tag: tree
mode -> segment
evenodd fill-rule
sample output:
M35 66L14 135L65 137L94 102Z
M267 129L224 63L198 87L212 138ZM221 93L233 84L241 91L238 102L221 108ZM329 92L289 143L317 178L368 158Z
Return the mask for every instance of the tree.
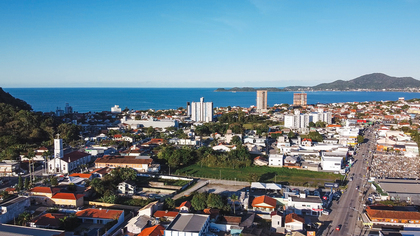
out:
M27 190L30 188L30 182L28 177L25 178L24 188Z
M166 199L165 200L164 205L164 209L171 210L175 209L176 205L175 207L175 200L171 199L173 198L168 198Z
M231 140L231 144L238 145L236 146L240 146L242 145L242 141L240 137L238 136L233 136Z
M17 218L17 224L22 226L26 226L27 222L29 222L31 220L32 216L30 213L25 211L26 212L21 213Z
M211 192L208 196L207 201L207 205L208 207L222 209L224 205L222 200L220 196L220 195L212 193Z
M236 202L239 201L238 195L237 197L235 194L232 194L230 198L232 203L233 211L234 209L234 213L236 216Z
M24 186L22 177L19 175L17 189L19 190L17 191L23 190L23 188Z
M296 135L291 129L290 132L288 134L288 138L291 139L296 137Z
M53 186L57 186L58 185L58 181L57 177L51 177L51 185Z
M362 135L358 135L357 138L357 140L359 144L364 142L364 137Z
M191 205L193 206L196 211L200 211L206 208L207 206L207 193L205 192L203 193L196 193L193 197L191 201Z
M147 135L150 137L154 135L155 131L155 129L151 126L149 127L148 127L147 131Z

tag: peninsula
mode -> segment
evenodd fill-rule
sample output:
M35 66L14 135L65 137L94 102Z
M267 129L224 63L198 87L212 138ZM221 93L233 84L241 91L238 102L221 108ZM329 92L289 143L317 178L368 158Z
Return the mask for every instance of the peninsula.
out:
M370 91L418 91L420 87L420 81L415 79L411 77L395 77L389 76L385 74L379 73L374 73L361 76L357 78L347 81L341 80L337 80L333 82L329 83L324 83L314 86L290 86L282 88L277 88L273 87L267 88L258 88L242 87L244 88L235 87L230 89L220 88L216 89L215 92L254 92L257 90L266 90L270 92L300 91Z

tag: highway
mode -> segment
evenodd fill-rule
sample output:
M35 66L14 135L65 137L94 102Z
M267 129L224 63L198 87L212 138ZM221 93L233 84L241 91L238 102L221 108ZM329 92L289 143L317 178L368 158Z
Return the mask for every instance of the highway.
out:
M342 195L339 201L333 201L331 214L329 216L323 217L324 222L330 222L329 226L324 231L322 235L362 235L362 230L361 225L358 221L363 211L363 203L365 191L367 191L369 187L367 184L367 167L369 166L371 159L371 154L369 152L374 146L374 138L373 127L369 127L365 133L365 142L359 146L354 157L355 162L354 163L350 170L349 177L353 177L353 181L348 182L347 190ZM341 230L336 231L337 226Z

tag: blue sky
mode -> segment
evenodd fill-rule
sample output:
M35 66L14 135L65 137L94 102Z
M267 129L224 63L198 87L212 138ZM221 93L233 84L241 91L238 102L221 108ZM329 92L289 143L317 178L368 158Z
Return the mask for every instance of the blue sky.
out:
M398 77L411 76L420 80L420 0L324 1L261 0L239 1L235 0L165 1L21 1L5 0L0 2L0 86L5 87L228 87L236 86L281 87L292 85L315 85L322 82L331 82L338 79L349 80L365 74L379 72Z

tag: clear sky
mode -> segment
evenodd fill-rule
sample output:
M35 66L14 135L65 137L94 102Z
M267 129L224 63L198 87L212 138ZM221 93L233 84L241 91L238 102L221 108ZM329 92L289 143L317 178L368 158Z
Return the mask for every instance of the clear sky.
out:
M27 1L1 0L0 5L0 87L229 87L235 86L272 87L282 87L292 85L315 85L322 82L331 82L338 79L349 80L365 74L377 72L399 77L410 76L420 80L420 0L361 0L333 1L255 0L245 1L235 0L147 1L68 1L64 0L46 1Z

